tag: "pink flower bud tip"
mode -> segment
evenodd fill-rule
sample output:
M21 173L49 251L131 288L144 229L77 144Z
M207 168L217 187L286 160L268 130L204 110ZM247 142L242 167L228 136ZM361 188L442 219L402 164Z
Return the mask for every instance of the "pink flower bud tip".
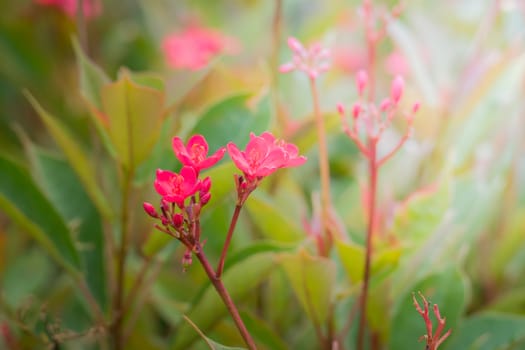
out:
M404 87L404 81L402 77L400 76L396 76L392 83L391 90L391 97L394 103L398 103L403 93Z
M355 103L352 110L352 114L354 118L358 118L359 114L360 114L362 109L360 104L359 103Z
M414 114L417 113L420 107L420 103L418 102L414 104L412 110Z
M145 202L143 203L143 207L146 213L150 216L154 218L159 218L159 216L155 208L151 203Z
M300 53L304 51L304 48L302 44L297 39L293 37L289 37L288 40L288 45L292 51L297 52L295 53Z
M295 64L293 63L284 63L286 64L282 64L279 68L279 71L282 73L288 73L294 70L295 68Z
M344 106L340 103L338 105L337 103L337 107L338 113L342 116L346 115L345 114L345 110Z
M384 112L389 108L391 104L391 100L387 98L383 100L380 106L380 110L383 112Z
M368 81L368 76L365 70L359 70L356 77L356 83L359 94L362 95Z

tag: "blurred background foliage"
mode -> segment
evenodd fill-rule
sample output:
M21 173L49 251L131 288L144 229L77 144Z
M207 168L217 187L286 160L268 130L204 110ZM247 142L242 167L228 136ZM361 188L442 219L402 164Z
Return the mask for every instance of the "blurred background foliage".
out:
M153 228L151 220L142 212L141 201L158 202L151 186L156 168L178 169L170 147L171 137L203 133L214 150L232 140L243 146L250 132L270 131L296 144L309 160L303 168L284 171L266 180L247 202L237 228L224 280L261 349L319 349L312 324L332 317L336 330L344 329L359 291L366 217L362 192L367 185L365 164L353 144L344 136L335 112L338 101L349 105L358 98L353 84L355 72L366 64L366 46L359 1L242 0L220 1L103 1L102 15L86 20L85 32L77 31L77 21L58 9L31 1L0 1L0 221L1 345L15 349L37 349L57 343L66 349L106 348L107 333L101 320L110 317L114 277L111 272L114 259L109 241L119 241L118 213L122 205L122 164L130 167L117 143L119 124L104 131L95 112L99 99L114 100L106 86L127 86L136 96L137 110L147 112L158 106L157 117L146 114L134 117L147 131L131 140L145 156L137 155L129 211L132 239L125 279L129 301L126 322L127 349L206 349L206 344L182 315L187 315L210 339L233 346L242 344L228 315L197 264L183 272L180 260L184 249ZM376 78L380 96L387 96L392 75L405 75L405 106L420 101L413 139L381 170L379 198L380 219L375 245L369 326L386 350L423 348L424 324L413 307L411 294L419 290L439 306L453 332L443 349L519 349L525 347L525 146L524 141L525 5L519 0L406 1L399 19L387 18L386 39L380 42ZM313 241L304 223L312 220L319 183L316 140L307 78L298 74L278 75L277 66L290 58L285 39L292 34L305 42L319 41L333 51L333 67L320 81L321 106L328 125L333 202L347 237L337 242L329 258L316 256ZM199 71L170 69L164 59L161 40L169 33L181 30L191 22L216 29L237 42L237 52L219 57ZM203 215L205 249L213 262L218 258L234 205L233 164L226 160L207 172L212 178L212 200ZM385 149L403 133L402 125L386 134ZM352 328L341 340L351 349L355 335ZM378 8L392 8L396 1L374 1ZM79 39L84 48L75 50L73 42ZM276 17L277 3L283 8ZM149 131L150 122L159 126Z

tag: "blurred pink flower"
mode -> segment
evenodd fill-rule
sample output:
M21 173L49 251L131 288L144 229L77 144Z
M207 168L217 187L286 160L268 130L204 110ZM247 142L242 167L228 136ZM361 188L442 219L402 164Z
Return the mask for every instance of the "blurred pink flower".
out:
M245 151L240 151L236 145L232 142L228 143L227 148L231 158L237 167L245 174L246 178L249 182L256 181L275 172L277 169L285 167L292 167L301 165L306 161L306 157L298 155L298 150L297 146L278 140L268 131L258 136L252 133L250 135L250 140L247 145Z
M311 79L315 79L322 73L326 72L330 67L330 51L317 43L312 44L310 47L306 48L294 37L289 37L287 42L289 47L293 53L292 61L281 65L279 69L281 73L287 73L296 70L304 71Z
M334 66L342 71L346 73L354 74L367 66L367 60L366 53L363 49L359 48L339 46L334 50Z
M238 51L238 43L233 39L211 29L202 27L195 25L191 25L182 31L170 34L164 37L162 44L162 48L167 63L171 68L178 69L183 69L198 70L206 66L212 59L220 54L225 53L233 54Z
M196 172L192 167L184 166L181 170L179 174L170 171L158 169L156 174L156 178L154 182L154 186L157 192L162 196L164 201L171 203L176 203L179 207L183 207L185 199L195 194L200 189L200 181L198 181Z
M73 18L77 16L78 0L35 0L35 2L41 5L48 6L53 6L58 8L69 16ZM83 0L82 3L83 9L83 13L86 18L94 18L100 16L102 12L102 4L100 0Z
M208 145L205 139L202 135L193 135L188 141L186 147L179 137L174 137L172 141L173 150L176 156L184 166L191 166L197 174L203 169L211 167L222 158L226 150L224 147L219 148L214 154L208 157Z
M405 56L398 51L394 51L386 58L385 63L385 68L387 72L394 76L398 75L405 76L409 75L409 67L407 62Z

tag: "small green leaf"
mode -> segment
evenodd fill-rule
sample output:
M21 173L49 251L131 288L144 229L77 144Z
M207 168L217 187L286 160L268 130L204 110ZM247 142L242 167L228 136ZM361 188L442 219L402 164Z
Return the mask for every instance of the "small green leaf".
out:
M121 79L105 86L102 90L102 101L103 111L107 119L109 136L115 148L119 162L128 169L133 169L148 157L159 135L165 114L164 105L164 93L150 87L139 85L128 75L124 75Z
M67 226L53 206L39 190L25 169L4 157L0 156L0 199L0 207L16 222L27 230L51 255L60 264L75 275L80 267L80 259Z
M79 177L80 180L86 189L87 193L102 215L106 218L112 217L112 212L103 193L97 183L96 180L95 170L84 151L65 127L54 117L45 110L42 107L29 92L24 92L27 98L37 112L46 127L54 139L66 156L69 162Z
M310 255L306 250L302 249L293 254L284 253L279 255L279 260L287 275L292 287L305 311L313 322L318 325L324 324L328 315L332 299L332 294L335 286L336 266L334 262L327 258Z

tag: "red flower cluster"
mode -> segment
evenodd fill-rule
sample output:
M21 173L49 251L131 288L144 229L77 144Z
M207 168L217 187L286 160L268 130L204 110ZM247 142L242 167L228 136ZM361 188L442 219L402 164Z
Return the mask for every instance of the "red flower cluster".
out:
M184 165L179 173L158 169L154 183L154 187L158 194L162 196L160 207L160 215L152 204L145 202L143 206L146 213L152 217L160 220L161 224L155 227L179 240L188 248L182 262L187 266L191 261L191 252L200 242L200 233L199 218L202 207L208 203L210 199L211 178L207 177L201 180L199 176L200 171L216 164L223 156L226 150L223 146L210 156L208 156L209 147L203 135L193 135L185 145L179 137L173 137L172 144L175 155ZM230 142L227 146L228 151L236 166L243 172L244 176L237 176L238 205L242 205L249 195L257 186L262 179L280 168L297 166L303 164L307 159L303 156L299 156L297 146L276 139L270 132L265 132L258 137L252 133L245 151L240 151L235 144Z

